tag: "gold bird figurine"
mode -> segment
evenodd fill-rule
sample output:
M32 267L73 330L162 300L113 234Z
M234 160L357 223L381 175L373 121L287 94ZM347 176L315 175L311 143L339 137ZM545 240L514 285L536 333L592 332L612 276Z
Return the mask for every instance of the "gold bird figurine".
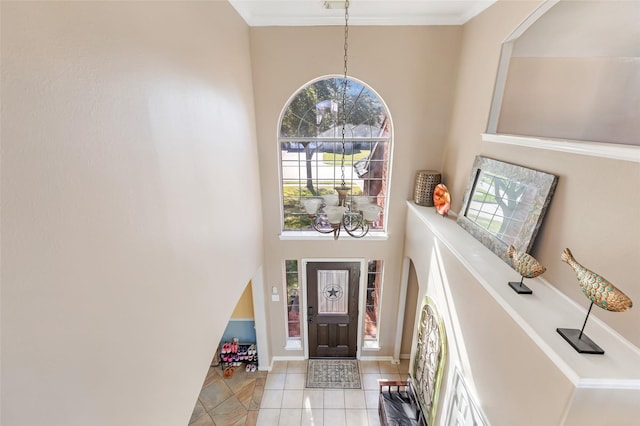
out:
M512 263L517 272L524 278L534 278L540 275L546 271L546 268L542 265L533 257L525 252L517 251L514 246L510 245L508 248L507 253L508 257L512 258Z
M511 288L519 294L532 294L532 290L523 283L524 278L534 278L540 275L546 271L546 268L539 263L535 258L525 252L517 251L514 246L510 245L508 248L507 253L508 257L512 259L513 268L522 276L520 282L510 282L508 283Z
M589 270L584 267L575 260L570 250L566 247L561 256L561 259L572 267L576 273L579 284L583 293L591 302L608 311L617 312L623 312L629 310L632 306L632 302L630 298L615 286L600 275Z

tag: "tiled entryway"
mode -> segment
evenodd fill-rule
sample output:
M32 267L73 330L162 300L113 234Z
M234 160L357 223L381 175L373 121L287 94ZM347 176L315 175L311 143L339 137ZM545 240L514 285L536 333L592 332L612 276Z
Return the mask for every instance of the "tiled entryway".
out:
M223 370L221 366L213 366L209 369L188 426L255 425L267 375L267 372L247 372L242 368L238 368L231 378L225 379L223 375Z
M306 361L276 361L271 372L246 372L242 369L238 369L231 379L223 379L221 367L211 367L195 407L189 426L261 426L286 425L297 426L304 425L323 426L372 426L379 425L377 409L378 393L378 379L397 380L406 379L408 372L408 360L403 360L398 366L389 362L367 361L360 361L359 366L362 382L362 389L305 389L306 375Z

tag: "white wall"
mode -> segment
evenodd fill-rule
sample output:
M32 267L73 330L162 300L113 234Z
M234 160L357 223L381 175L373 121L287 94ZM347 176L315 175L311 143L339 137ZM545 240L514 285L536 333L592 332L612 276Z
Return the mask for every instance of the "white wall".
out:
M186 425L217 344L237 299L261 263L261 209L254 127L248 27L226 2L2 2L2 425Z

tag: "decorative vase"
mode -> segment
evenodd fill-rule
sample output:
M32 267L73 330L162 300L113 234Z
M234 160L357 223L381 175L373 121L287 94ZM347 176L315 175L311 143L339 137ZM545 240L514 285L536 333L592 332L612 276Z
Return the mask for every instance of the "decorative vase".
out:
M421 170L416 173L414 192L414 200L416 204L430 207L434 206L433 200L434 190L437 185L441 183L441 175L439 172L430 170Z

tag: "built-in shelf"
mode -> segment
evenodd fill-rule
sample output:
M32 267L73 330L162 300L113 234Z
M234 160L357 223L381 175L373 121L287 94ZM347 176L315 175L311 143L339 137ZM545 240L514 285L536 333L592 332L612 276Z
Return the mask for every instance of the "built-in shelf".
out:
M458 225L454 219L438 215L433 208L421 207L409 201L409 214L417 217L430 231L458 260L535 343L577 388L640 390L640 349L629 342L596 317L597 312L592 312L584 332L606 351L604 355L579 354L556 332L556 328L581 328L589 306L586 297L583 305L575 302L541 277L527 280L527 284L535 292L531 295L518 295L508 285L508 281L519 281L519 275L507 264ZM576 293L580 291L576 281L575 286Z
M640 146L627 145L611 143L582 141L562 139L556 139L526 136L486 133L482 135L483 141L497 143L549 150L574 154L585 155L627 161L636 162L640 162Z

